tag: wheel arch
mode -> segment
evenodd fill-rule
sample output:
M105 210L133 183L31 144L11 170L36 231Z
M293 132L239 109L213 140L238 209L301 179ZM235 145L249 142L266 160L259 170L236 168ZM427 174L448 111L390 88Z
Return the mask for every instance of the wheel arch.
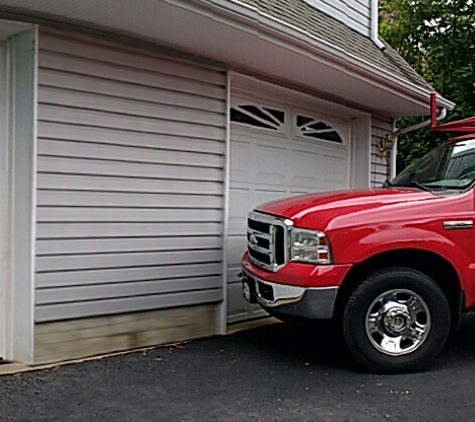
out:
M465 297L460 278L458 273L453 264L443 257L433 252L416 249L398 249L376 254L353 266L346 276L339 290L336 301L334 314L337 318L341 317L346 303L353 292L364 279L369 274L384 268L395 267L407 267L421 272L432 278L439 286L447 297L450 306L453 325L457 327L460 325L461 314L465 304Z

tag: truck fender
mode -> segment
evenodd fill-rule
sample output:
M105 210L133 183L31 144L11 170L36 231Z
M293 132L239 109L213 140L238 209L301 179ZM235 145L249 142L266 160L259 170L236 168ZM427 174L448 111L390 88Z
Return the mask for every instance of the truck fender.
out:
M456 270L469 267L470 261L465 251L449 239L436 232L420 228L412 227L399 227L401 228L389 229L373 232L348 245L338 257L338 261L353 264L360 263L376 255L386 252L404 249L416 249L431 252L439 255L451 263Z

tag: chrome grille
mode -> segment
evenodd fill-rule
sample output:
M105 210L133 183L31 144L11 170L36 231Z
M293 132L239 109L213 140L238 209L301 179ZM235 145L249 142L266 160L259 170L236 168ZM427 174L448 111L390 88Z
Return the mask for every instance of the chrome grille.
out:
M281 219L253 211L248 214L247 240L248 252L251 260L255 265L274 272L277 271L287 263L288 257L288 242L289 230L292 225L292 221Z

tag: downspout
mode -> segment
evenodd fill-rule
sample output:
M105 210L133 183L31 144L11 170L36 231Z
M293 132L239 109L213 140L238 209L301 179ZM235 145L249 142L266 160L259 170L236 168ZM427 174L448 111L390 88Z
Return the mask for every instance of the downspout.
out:
M372 0L371 7L371 39L379 49L384 51L386 48L385 44L380 40L379 35L379 0Z
M416 130L427 127L434 124L434 118L432 117L429 119L420 123L412 125L402 129L393 132L393 142L391 150L390 178L393 179L396 175L397 151L397 146L398 136L409 133ZM444 119L447 114L447 108L442 108L439 113L435 118L437 122ZM432 111L433 114L436 111Z

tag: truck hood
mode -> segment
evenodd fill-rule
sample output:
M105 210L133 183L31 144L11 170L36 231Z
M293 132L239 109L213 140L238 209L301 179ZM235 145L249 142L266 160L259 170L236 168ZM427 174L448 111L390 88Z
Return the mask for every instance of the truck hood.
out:
M414 203L426 203L430 201L443 200L448 198L435 195L429 192L411 189L401 189L390 188L386 189L376 189L341 191L311 194L293 197L261 205L255 210L268 214L291 219L296 226L304 228L314 228L325 229L337 216L342 224L342 217L348 225L351 220L357 220L360 224L365 220L383 219L386 211L397 209L402 213L406 207L414 211Z

